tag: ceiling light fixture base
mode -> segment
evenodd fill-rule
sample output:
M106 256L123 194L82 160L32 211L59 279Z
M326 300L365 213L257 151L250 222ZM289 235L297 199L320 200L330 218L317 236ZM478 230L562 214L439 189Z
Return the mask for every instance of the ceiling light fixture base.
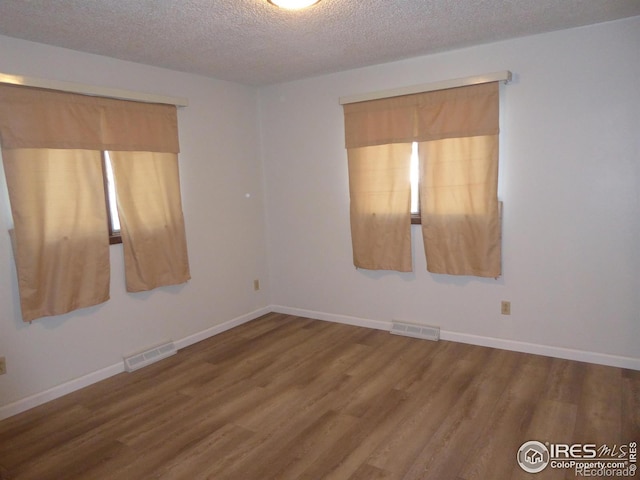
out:
M298 10L306 8L316 4L321 0L266 0L271 4L279 8L290 10Z

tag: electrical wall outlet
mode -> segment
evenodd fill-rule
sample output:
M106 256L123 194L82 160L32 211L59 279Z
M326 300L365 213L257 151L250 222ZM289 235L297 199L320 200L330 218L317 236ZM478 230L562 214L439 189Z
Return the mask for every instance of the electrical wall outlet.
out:
M0 375L6 374L7 373L6 368L6 361L5 357L0 357Z
M510 315L511 313L511 305L510 301L502 301L501 304L501 314L506 315Z

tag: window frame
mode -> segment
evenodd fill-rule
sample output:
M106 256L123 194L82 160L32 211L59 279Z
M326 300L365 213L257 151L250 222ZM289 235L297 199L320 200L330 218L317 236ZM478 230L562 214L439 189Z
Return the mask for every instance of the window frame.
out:
M107 217L107 225L110 245L118 244L122 244L121 230L114 230L113 225L113 219L114 213L111 208L111 202L107 171L107 163L109 160L106 151L101 151L101 161L103 185L105 200L105 206ZM114 215L119 215L116 211Z
M418 148L419 150L419 142L411 142L415 146L412 149L412 162L413 164L415 154L416 169L417 173L417 179L415 183L411 181L411 173L410 176L411 190L411 194L413 197L414 186L417 190L417 211L411 211L411 225L421 225L420 198L420 183L421 177L419 157Z

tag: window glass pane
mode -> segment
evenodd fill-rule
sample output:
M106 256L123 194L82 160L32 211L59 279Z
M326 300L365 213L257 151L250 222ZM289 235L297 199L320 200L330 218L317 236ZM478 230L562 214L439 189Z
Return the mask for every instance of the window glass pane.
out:
M109 155L109 152L105 152L105 167L107 179L107 191L109 202L109 207L111 223L111 229L113 233L120 233L120 224L117 207L116 198L114 178L113 171Z
M419 171L418 148L418 142L412 142L412 150L410 168L411 196L411 214L420 214L419 203Z

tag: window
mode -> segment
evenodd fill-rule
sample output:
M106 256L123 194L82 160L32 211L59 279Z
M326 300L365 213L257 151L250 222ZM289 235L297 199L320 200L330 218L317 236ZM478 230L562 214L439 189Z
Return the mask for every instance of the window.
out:
M105 198L107 214L109 238L110 244L118 244L122 242L120 222L117 207L116 194L113 169L108 151L102 151L103 172L103 176L106 200Z
M498 149L498 81L411 94L343 103L345 118L345 137L349 172L351 231L354 265L358 268L407 272L413 269L411 223L421 223L428 272L440 274L497 277L501 271L501 258L499 207L497 196Z
M187 282L190 277L178 171L178 153L177 106L120 100L14 85L0 84L0 135L3 161L14 225L15 258L23 320L28 322L41 317L62 314L109 300L110 271L109 240L105 235L106 224L111 234L120 233L123 245L126 289L131 293ZM116 209L115 188L118 200Z
M410 166L411 201L411 224L420 224L421 222L419 195L419 182L420 176L418 150L418 142L412 142L412 148Z

